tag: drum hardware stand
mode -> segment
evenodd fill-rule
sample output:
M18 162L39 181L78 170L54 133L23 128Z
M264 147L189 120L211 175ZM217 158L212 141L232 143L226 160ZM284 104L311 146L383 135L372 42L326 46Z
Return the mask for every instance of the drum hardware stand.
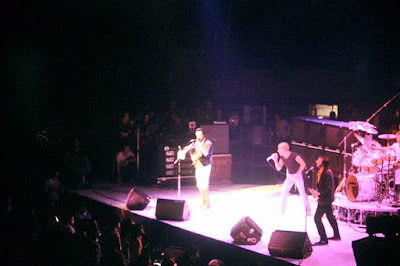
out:
M393 169L393 178L394 186L393 184L394 189L395 201L392 205L392 207L396 207L396 208L400 207L399 200L399 192L400 184L397 184L396 179L396 172L398 169L395 161Z
M338 145L338 148L343 142L343 153L342 151L343 157L343 177L342 184L344 184L346 184L347 174L346 157L348 157L347 150L347 138L354 132L350 131L343 139ZM346 186L344 185L344 191L346 188Z
M397 208L400 207L398 194L398 186L400 185L396 185L394 180L394 202L389 206Z
M370 120L374 117L382 110L392 101L398 96L400 95L400 91L389 100L384 104L373 114L365 121L369 123Z

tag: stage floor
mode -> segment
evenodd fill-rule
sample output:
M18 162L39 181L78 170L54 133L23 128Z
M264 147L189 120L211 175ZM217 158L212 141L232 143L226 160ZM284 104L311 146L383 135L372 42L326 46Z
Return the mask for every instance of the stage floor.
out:
M167 224L227 243L232 244L233 240L230 234L230 230L242 217L249 216L263 231L262 239L255 245L242 245L241 248L269 256L268 245L272 232L276 230L307 232L311 243L319 241L319 236L312 216L307 217L298 194L289 194L286 215L279 214L281 185L256 185L224 183L210 184L210 196L211 208L207 210L200 209L199 195L195 186L182 186L180 199L186 201L191 210L191 218L187 221L163 221ZM311 256L302 261L294 259L280 258L285 261L295 264L308 265L356 265L352 247L352 241L367 237L365 226L338 221L342 241L331 241L325 246L314 246ZM73 192L101 203L126 210L125 201L132 186L104 184L95 189L77 190ZM137 187L148 195L152 197L147 207L141 211L130 211L137 215L156 220L155 213L157 198L178 200L178 191L173 188L161 188L157 186L151 187ZM324 216L323 221L329 238L333 234L332 229ZM317 206L317 201L309 195L313 215Z

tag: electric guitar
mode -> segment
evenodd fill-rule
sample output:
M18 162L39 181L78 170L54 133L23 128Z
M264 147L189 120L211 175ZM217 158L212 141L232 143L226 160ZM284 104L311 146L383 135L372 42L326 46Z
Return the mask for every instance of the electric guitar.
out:
M203 150L205 149L209 149L211 145L211 143L206 141L200 149L195 153L191 155L192 163L192 165L196 168L200 163L201 165L201 161L200 159L203 155Z
M318 191L312 188L310 188L308 189L311 194L313 197L313 198L317 198L317 200L320 194Z
M127 167L129 164L130 163L135 161L135 158L132 156L130 156L126 158L122 161L121 162L121 166L123 167Z

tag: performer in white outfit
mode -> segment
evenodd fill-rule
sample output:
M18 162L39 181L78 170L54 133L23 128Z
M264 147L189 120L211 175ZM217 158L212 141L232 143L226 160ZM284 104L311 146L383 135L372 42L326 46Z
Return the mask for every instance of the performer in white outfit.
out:
M270 158L274 160L275 167L279 172L286 165L286 178L284 182L283 189L281 196L281 213L284 214L286 210L287 201L287 197L290 190L295 183L297 187L300 195L302 199L306 212L307 216L311 216L311 211L309 203L307 194L305 190L303 176L302 172L305 168L306 164L299 154L294 152L290 151L289 144L285 142L282 142L278 144L277 154L273 154ZM278 161L278 159L278 153L280 157Z
M209 183L211 171L212 158L213 150L213 145L211 141L205 137L204 129L198 127L195 132L196 140L190 152L192 161L195 168L195 174L196 178L197 186L199 190L201 199L201 208L206 209L210 208L209 195Z
M196 139L191 141L191 143L178 152L177 160L184 160L186 155L187 151L190 151L190 155L192 163L195 168L195 174L197 187L199 190L201 199L201 203L200 207L203 209L210 209L209 192L209 183L212 165L213 145L211 141L205 137L205 134L203 128L197 128L195 132Z

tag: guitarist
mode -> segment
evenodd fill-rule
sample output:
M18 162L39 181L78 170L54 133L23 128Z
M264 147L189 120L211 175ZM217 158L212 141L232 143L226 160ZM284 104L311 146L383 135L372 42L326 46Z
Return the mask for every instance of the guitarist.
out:
M195 132L196 140L190 152L192 161L195 168L196 183L199 190L201 199L201 203L200 208L205 209L210 209L209 194L209 182L211 171L212 158L213 150L213 145L211 141L205 137L204 129L198 127Z
M134 163L135 161L136 163L136 158L135 154L131 151L130 146L126 144L123 149L123 150L118 153L117 156L116 160L117 166L116 164L117 176L118 178L117 183L121 183L121 181L125 183L131 182L135 175L134 170L135 170Z
M334 199L334 183L333 174L329 166L329 160L327 157L320 155L316 161L316 165L319 169L318 174L317 190L310 188L309 190L313 197L318 199L318 206L314 218L314 220L320 236L320 241L313 244L315 246L328 244L328 239L333 240L339 240L341 239L338 228L337 222L333 214L332 207L332 203ZM327 238L326 232L323 224L321 218L325 213L329 222L333 229L334 235L333 237Z

